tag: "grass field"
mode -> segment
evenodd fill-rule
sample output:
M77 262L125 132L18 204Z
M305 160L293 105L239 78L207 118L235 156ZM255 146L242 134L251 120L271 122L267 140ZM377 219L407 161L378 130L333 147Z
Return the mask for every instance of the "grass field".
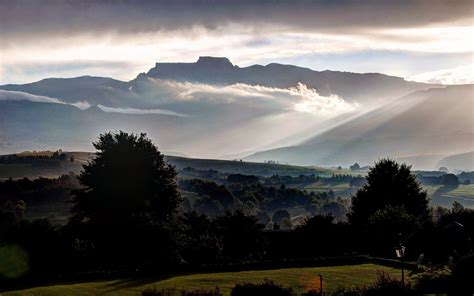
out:
M225 295L229 295L231 288L238 282L261 282L265 279L273 280L287 287L291 287L299 294L308 289L318 287L319 283L318 274L322 274L324 278L324 289L329 292L339 287L345 287L368 284L376 278L377 271L384 271L396 277L400 275L399 270L381 265L369 264L360 264L362 265L306 268L296 268L256 271L197 274L177 276L162 280L146 279L138 281L122 280L95 282L49 286L2 293L2 296L11 296L30 295L34 296L67 295L140 295L140 291L148 287L154 287L160 289L176 288L177 290L184 289L213 288L218 286Z
M423 189L427 191L428 195L431 199L431 205L438 205L450 208L453 202L456 201L460 203L467 208L474 208L474 183L469 185L460 185L455 188L447 190L439 185L422 185Z
M468 185L460 185L455 189L449 192L448 195L459 197L470 198L474 200L474 184L470 184Z
M352 194L353 194L357 191L357 187L352 187L347 183L329 184L321 182L316 182L311 184L303 186L303 187L299 189L304 189L309 191L320 192L325 192L331 190L333 190L336 196L344 197L348 197Z
M166 160L168 161L178 169L182 169L189 167L200 170L207 170L212 169L227 173L235 173L260 175L264 176L279 175L288 175L292 176L307 175L313 174L328 177L334 174L345 174L351 172L347 170L338 171L334 169L318 167L314 166L310 167L297 166L281 164L273 164L224 160L208 159L200 159L171 156L165 156ZM84 152L65 152L68 158L73 156L75 160L73 164L66 162L62 166L45 170L39 170L28 164L0 164L0 179L30 177L28 178L45 177L56 177L71 171L77 174L82 170L82 165L85 164L94 157L94 153ZM54 152L48 151L43 152L24 152L17 155L21 156L46 155L50 155Z

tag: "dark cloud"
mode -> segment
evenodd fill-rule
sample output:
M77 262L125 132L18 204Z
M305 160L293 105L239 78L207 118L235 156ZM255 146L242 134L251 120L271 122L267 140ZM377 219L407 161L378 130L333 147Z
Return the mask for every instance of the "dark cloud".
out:
M330 31L371 28L398 27L411 27L443 22L450 22L460 20L472 20L473 4L472 0L458 0L452 1L438 0L390 1L343 1L339 0L325 1L187 1L180 0L172 1L109 1L19 0L19 1L0 1L0 37L7 41L12 38L27 37L47 38L52 35L112 33L129 34L145 32L183 30L195 26L203 27L211 30L223 28L230 24L247 25L252 28L279 26L307 31Z

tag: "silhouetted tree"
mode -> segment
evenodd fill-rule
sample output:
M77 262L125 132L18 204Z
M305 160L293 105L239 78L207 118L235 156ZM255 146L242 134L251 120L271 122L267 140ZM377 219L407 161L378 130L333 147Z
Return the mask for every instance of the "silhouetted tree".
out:
M406 213L414 217L418 220L424 220L429 215L427 193L423 191L415 176L410 172L410 167L404 164L400 165L394 161L389 159L384 159L377 162L373 168L368 173L367 180L367 184L360 188L352 199L351 213L349 215L350 222L354 224L367 224L372 215L388 206L403 207Z
M459 180L457 176L453 174L447 174L443 176L442 176L441 180L441 184L445 186L451 187L455 187L459 185Z
M449 172L448 168L444 167L440 167L438 171L441 172L449 173L447 172Z
M383 159L376 163L374 167L369 171L367 178L367 184L360 188L352 200L351 211L348 216L349 221L354 228L362 236L358 242L363 246L367 247L379 255L388 256L393 253L393 246L398 243L400 233L402 233L404 241L411 237L421 224L429 221L428 201L427 194L421 187L416 178L410 171L410 167L404 164L400 165L391 159Z
M283 209L279 209L273 214L272 219L273 222L281 225L282 221L286 219L290 219L291 217L288 211Z
M173 166L167 163L155 145L143 133L139 136L121 131L117 133L109 133L101 134L98 141L92 144L98 150L97 157L84 167L79 179L83 189L75 191L72 210L75 219L79 219L91 224L110 224L117 225L133 223L156 223L170 219L182 200L176 185L176 172Z
M221 253L224 258L241 259L255 259L259 258L261 250L261 232L263 228L263 225L258 223L256 216L246 215L241 211L238 210L234 212L226 211L224 215L218 217L213 221L216 232L220 239Z
M351 171L356 171L360 170L360 165L357 163L355 163L355 164L349 167Z
M208 216L203 214L199 214L196 212L193 211L184 213L180 219L182 236L180 243L182 256L185 261L190 264L215 263L218 255L218 239L212 228L212 223Z
M181 201L181 197L176 184L176 172L173 166L167 163L155 145L143 134L138 135L130 134L121 131L116 133L109 133L101 134L98 141L92 144L98 150L96 158L86 165L78 178L83 188L74 192L71 223L83 224L87 226L87 233L94 242L96 248L100 253L99 260L108 257L114 262L122 258L135 264L139 261L153 261L153 257L165 256L171 247L171 240L172 232L168 228Z

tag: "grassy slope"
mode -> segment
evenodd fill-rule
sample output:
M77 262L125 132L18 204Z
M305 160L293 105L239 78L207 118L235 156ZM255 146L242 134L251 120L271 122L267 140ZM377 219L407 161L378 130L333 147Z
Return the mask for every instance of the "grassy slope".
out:
M323 176L329 176L336 174L350 173L350 171L342 170L341 171L327 168L315 167L307 167L277 164L273 164L233 161L226 160L204 159L199 159L170 156L166 156L166 159L178 169L183 169L187 167L192 167L199 170L207 170L212 169L227 173L256 174L254 175L270 176L275 174L280 175L288 175L297 176L302 174L307 175L313 174ZM74 155L75 163L65 162L61 167L42 169L34 168L30 165L26 164L0 164L0 179L30 177L28 178L45 177L56 177L71 171L77 173L82 169L82 165L92 158L94 154L86 152L65 152L69 157ZM19 155L35 155L32 153L22 153ZM48 153L39 153L43 156Z
M44 296L51 295L140 295L140 291L147 287L155 287L159 289L175 288L182 289L213 288L217 285L225 295L229 295L230 290L237 282L261 282L265 279L273 280L287 287L292 287L298 294L309 288L315 288L318 284L318 274L322 274L324 278L324 289L329 292L341 286L366 285L375 279L378 270L387 272L396 277L400 275L399 269L373 264L360 264L362 265L307 268L297 268L270 270L201 274L178 276L155 282L151 280L132 281L122 280L97 282L41 287L24 290L3 293L4 296L33 295L40 295Z
M474 208L474 184L469 185L460 185L456 188L453 189L443 190L442 186L436 185L423 185L423 189L427 190L428 194L431 199L431 205L439 205L450 208L452 204L455 201L459 202L468 208Z
M447 193L447 195L458 197L470 198L474 200L474 184L469 184L471 185L460 185L455 189Z
M317 167L308 167L278 164L272 164L252 162L231 161L227 160L205 159L188 158L173 156L166 156L167 160L179 169L183 169L187 167L191 167L200 170L207 170L211 169L227 173L232 173L251 174L265 176L270 176L274 174L283 175L290 175L297 176L303 174L307 175L311 174L327 176L340 172L333 169Z

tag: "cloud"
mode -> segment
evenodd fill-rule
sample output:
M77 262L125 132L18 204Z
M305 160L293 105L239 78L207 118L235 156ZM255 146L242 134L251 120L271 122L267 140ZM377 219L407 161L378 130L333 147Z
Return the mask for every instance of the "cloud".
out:
M170 81L150 78L146 79L153 84L153 88L147 91L146 96L160 98L162 104L173 104L184 105L189 102L196 103L205 103L208 105L224 105L247 106L270 113L279 113L291 111L303 112L324 117L332 116L347 112L354 111L360 107L357 103L347 103L343 98L334 95L328 96L322 96L315 89L309 88L300 82L296 87L284 88L277 88L258 85L252 85L240 83L228 85L219 85L199 83Z
M86 101L80 101L73 103L67 103L58 99L45 96L34 95L29 93L18 91L14 91L0 90L0 101L27 101L41 103L60 104L73 106L79 109L84 110L89 108L92 106Z
M1 34L7 37L31 36L47 34L66 36L73 34L102 33L138 34L159 31L183 31L196 26L216 31L232 23L242 26L250 26L255 29L265 29L266 27L295 28L301 31L323 30L328 31L380 27L410 27L428 25L435 23L465 20L469 21L472 16L472 2L468 0L445 1L441 0L387 1L370 0L365 2L348 0L338 1L253 1L247 0L215 1L153 1L149 0L127 1L71 1L49 0L43 1L20 0L16 1L2 1L0 5Z
M92 106L88 103L90 102L84 101L80 101L75 103L70 103L70 105L74 106L82 110L85 110L91 107Z
M314 59L303 66L314 67L320 59L317 55L370 51L404 51L423 55L427 53L464 53L473 51L472 1L467 0L451 1L433 0L397 1L142 1L65 1L56 0L35 1L20 0L16 1L0 1L0 49L2 56L0 83L30 82L36 79L53 76L64 77L78 76L86 74L105 76L129 80L152 66L154 61L195 61L199 55L227 56L239 65L244 66L265 61L279 62L285 59L314 55ZM387 59L384 73L395 75L406 75L404 71L390 70L398 64ZM343 66L345 71L355 71L363 60L356 60Z
M311 113L324 113L339 114L345 112L352 111L356 110L360 105L356 103L350 104L345 101L340 97L336 95L324 96L320 95L316 90L308 88L306 85L300 84L296 88L291 91L298 93L302 98L302 102L298 103L293 106L296 111Z
M28 93L17 91L12 91L0 90L0 101L27 101L45 103L62 104L66 104L66 103L59 100L59 99L43 96L33 95Z
M426 72L421 74L416 75L408 78L408 80L420 82L432 83L436 83L448 85L474 84L474 63L471 64L459 66L457 67L435 71Z
M102 111L107 112L115 113L130 114L140 115L151 114L160 114L173 116L184 117L188 117L189 115L184 114L175 112L173 111L161 109L147 109L125 108L121 108L109 107L101 105L97 105Z

